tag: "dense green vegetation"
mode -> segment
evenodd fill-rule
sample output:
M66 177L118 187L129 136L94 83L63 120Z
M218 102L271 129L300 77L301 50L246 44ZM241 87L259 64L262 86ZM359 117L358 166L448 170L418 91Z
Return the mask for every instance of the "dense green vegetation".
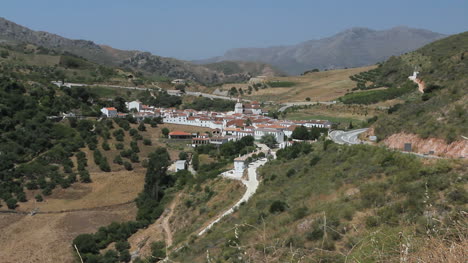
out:
M426 89L423 95L410 96L405 102L390 109L388 115L380 116L375 125L375 134L382 139L392 134L400 132L414 133L419 135L423 138L434 137L443 138L449 143L461 139L460 135L468 135L468 105L467 100L468 74L468 61L467 57L468 43L468 31L432 43L416 51L397 57L393 57L380 66L380 74L377 80L382 83L392 83L396 86L402 86L407 80L407 76L411 75L415 67L420 73L419 78L425 83Z
M294 130L291 136L293 139L302 140L314 140L318 139L321 135L322 134L326 136L328 135L328 129L326 128L321 128L315 127L309 128L309 129L304 126L299 126L294 129Z
M164 210L164 203L162 200L167 189L174 185L175 178L167 174L167 169L170 161L169 154L165 148L158 148L149 155L145 181L144 189L139 195L136 201L138 209L136 221L132 221L121 223L114 222L108 226L99 228L98 232L94 234L84 234L77 236L72 243L77 246L85 262L113 262L120 261L128 262L129 251L128 238L139 229L146 227L161 215ZM106 253L100 254L100 250L106 248L111 242L116 242L116 250L108 250ZM109 257L114 260L109 261ZM151 263L155 261L149 259Z
M285 81L269 81L271 82L267 82L267 85L273 88L282 87L292 87L296 85L296 83L295 82Z
M31 45L23 44L14 45L0 44L0 68L3 74L8 73L8 75L16 79L26 79L41 82L49 82L53 80L64 80L69 82L92 83L107 81L114 79L126 80L127 75L119 72L113 68L96 64L85 59L68 52L61 52Z
M42 189L43 195L50 195L52 190L58 185L67 189L76 179L76 175L72 173L73 162L69 159L79 148L84 147L85 143L92 144L96 136L91 132L92 124L86 121L75 121L72 126L64 123L56 123L47 117L78 108L92 112L90 101L91 97L86 91L80 92L75 90L70 93L59 91L53 88L36 86L30 88L6 78L0 78L0 113L2 117L0 123L0 188L1 198L6 202L11 199L18 200L22 202L26 201L24 187L31 189ZM79 171L83 174L82 181L87 181L85 168L86 164L84 156L78 164ZM59 167L63 167L63 171Z
M387 87L392 86L391 84L387 83L379 83L378 84L377 79L381 73L381 67L378 67L378 68L363 72L350 76L350 79L356 82L357 84L355 88L352 89L355 90L365 90L377 88L382 87Z
M247 262L267 261L274 262L301 260L305 262L345 262L346 258L361 262L398 262L402 242L411 242L412 251L417 250L421 240L430 235L436 237L442 236L457 241L457 235L447 235L463 218L462 213L468 202L468 193L463 187L468 180L466 167L462 162L441 160L429 163L420 161L415 157L375 147L361 145L351 146L340 146L327 141L311 145L302 142L278 152L278 160L266 164L261 170L260 175L263 181L253 198L234 214L226 218L204 236L185 244L183 248L170 255L175 261L192 262L206 258L208 253L211 261Z
M398 88L391 88L379 90L375 90L349 93L339 98L339 102L340 101L346 104L371 104L379 102L397 98L403 96L401 95L407 94L413 92L417 90L417 85L407 80L402 87Z
M222 112L231 111L233 110L235 105L235 101L226 100L220 99L213 99L202 97L198 97L192 102L184 105L184 108L188 109L192 109L200 111L202 110L217 111Z

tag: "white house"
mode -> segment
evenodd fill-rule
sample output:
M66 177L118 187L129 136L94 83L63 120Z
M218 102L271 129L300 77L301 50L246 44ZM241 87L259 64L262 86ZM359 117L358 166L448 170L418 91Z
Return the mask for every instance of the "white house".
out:
M175 172L177 172L181 170L186 170L187 168L187 161L185 160L177 160L175 163Z
M407 78L413 81L416 81L417 77L417 75L420 73L416 71L414 71L412 76L410 76Z
M246 161L246 157L244 156L240 157L238 157L234 159L234 172L235 176L241 178L243 174L246 167L245 163Z
M254 137L256 140L260 140L264 135L269 135L269 134L273 135L278 143L283 143L284 141L284 135L285 135L283 131L278 129L268 128L257 128L254 133Z
M142 106L143 106L141 102L139 101L132 101L127 104L127 107L130 112L132 109L136 109L137 113L138 112L142 111Z
M117 109L113 107L104 107L106 108L102 108L101 111L105 116L110 118L115 117L117 117Z

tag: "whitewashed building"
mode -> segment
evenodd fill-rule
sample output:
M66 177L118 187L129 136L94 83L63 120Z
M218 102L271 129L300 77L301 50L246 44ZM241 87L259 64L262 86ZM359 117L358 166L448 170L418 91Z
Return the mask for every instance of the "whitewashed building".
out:
M106 107L101 109L102 114L106 116L107 117L111 118L113 117L117 117L117 109L113 107Z

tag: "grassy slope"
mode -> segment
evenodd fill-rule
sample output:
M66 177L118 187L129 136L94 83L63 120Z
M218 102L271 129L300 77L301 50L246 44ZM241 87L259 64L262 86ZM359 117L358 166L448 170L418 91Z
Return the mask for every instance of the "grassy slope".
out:
M432 43L416 51L397 57L391 58L382 65L382 69L378 81L382 83L394 83L394 85L402 85L415 66L421 72L420 77L425 83L428 88L435 85L441 87L427 94L421 95L415 93L407 98L405 103L391 114L380 118L375 125L375 132L382 139L392 134L400 132L415 133L424 138L431 137L442 138L449 142L461 139L460 135L468 135L468 74L468 31Z
M347 146L330 145L325 152L319 143L311 154L301 156L293 160L275 161L265 166L260 173L263 181L254 197L236 212L214 227L211 232L189 244L183 249L173 255L178 262L204 262L208 253L213 260L232 262L253 262L268 261L295 262L299 260L310 262L343 262L347 255L349 260L361 262L398 262L402 242L410 242L412 251L417 250L427 231L436 230L442 233L447 225L451 229L453 223L452 219L460 215L458 211L466 209L467 195L466 190L459 190L466 184L467 176L466 163L459 161L448 162L444 161L425 163L411 156L391 152L381 148L365 146ZM272 202L280 200L287 204L286 211L278 213L270 213ZM454 201L456 188L464 194L463 200ZM315 156L320 156L318 163L311 166L310 161ZM289 169L295 169L295 173L288 178ZM326 222L327 231L325 236L322 230ZM367 163L363 167L363 159Z
M268 81L291 82L296 84L291 87L278 87L265 89L261 89L257 92L253 92L251 96L245 96L249 99L255 99L261 101L277 101L281 102L296 101L305 101L305 97L310 97L314 101L324 101L333 100L345 94L347 90L351 90L356 85L348 78L352 75L374 68L376 66L370 66L368 67L354 68L310 73L303 76L277 77L269 78Z

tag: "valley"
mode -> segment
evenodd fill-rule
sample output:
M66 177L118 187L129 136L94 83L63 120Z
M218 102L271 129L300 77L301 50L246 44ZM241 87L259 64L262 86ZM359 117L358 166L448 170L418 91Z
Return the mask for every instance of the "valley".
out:
M88 41L70 39L46 32L32 30L0 17L0 248L0 262L154 263L159 262L318 262L466 262L468 240L468 74L468 32L448 36L429 31L402 27L385 30L353 28L333 36L296 45L258 49L235 49L220 57L195 63L134 50L122 50Z

